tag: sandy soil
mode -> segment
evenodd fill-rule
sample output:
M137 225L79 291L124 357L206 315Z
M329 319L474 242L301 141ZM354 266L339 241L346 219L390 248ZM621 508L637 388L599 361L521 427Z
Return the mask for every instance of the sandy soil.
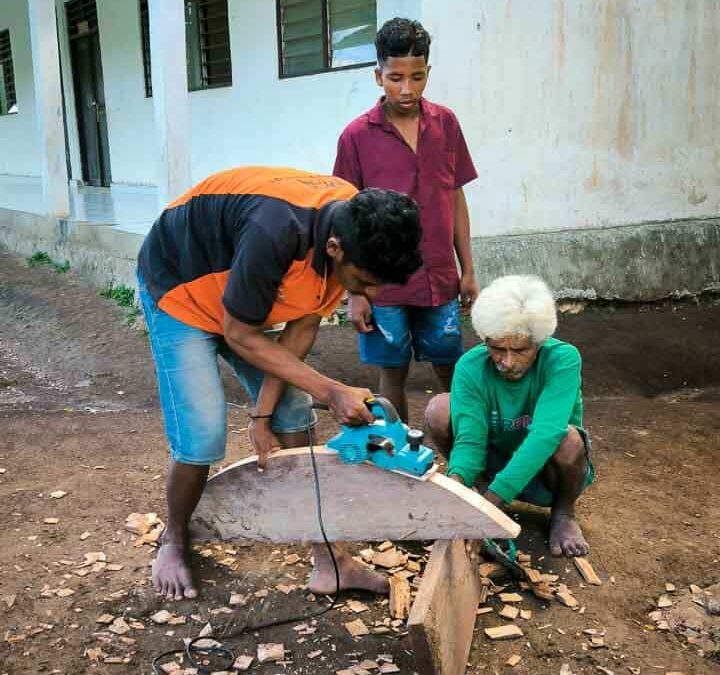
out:
M166 451L147 342L142 332L126 326L124 312L71 272L60 275L47 268L28 268L24 260L0 252L0 502L2 506L0 559L0 674L151 673L150 660L161 651L177 648L184 636L196 636L205 623L241 622L248 616L267 618L318 610L324 599L309 600L303 588L309 568L309 550L302 547L204 547L196 557L203 597L166 607L187 623L157 626L148 618L164 606L147 583L153 547L136 545L123 523L130 512L162 512ZM585 360L586 424L593 436L598 481L580 503L580 517L592 545L591 561L604 582L600 587L585 586L570 562L550 559L545 546L545 515L539 510L517 508L523 530L519 544L544 571L557 573L585 608L581 614L556 602L542 603L525 592L522 607L533 610L532 620L520 622L525 635L521 640L491 644L481 630L501 622L496 613L479 617L468 673L559 674L564 663L577 675L603 672L659 674L676 671L691 675L720 674L720 665L709 654L712 643L689 644L685 635L659 630L648 616L668 582L675 584L674 604L695 584L704 588L720 582L720 304L712 298L696 303L593 307L562 319L558 336L579 345ZM413 658L402 625L388 634L352 638L342 624L358 617L346 605L318 619L315 632L300 638L290 625L234 640L228 645L236 652L254 654L258 642L283 642L287 662L251 666L252 673L332 673L367 658L391 657L403 673L413 673ZM374 373L357 362L354 334L349 327L324 327L309 360L329 375L357 385L373 386ZM228 463L247 453L243 391L228 377L229 433ZM428 367L415 367L410 386L413 419L418 422L434 384ZM369 596L347 595L370 606L360 617L370 626L388 617L386 605ZM130 630L119 636L96 621L103 613L124 618ZM231 591L246 596L248 604L224 614ZM588 628L604 632L605 648L589 649ZM278 583L300 586L286 595L275 588ZM514 669L504 664L513 653L523 658ZM287 566L283 556L296 552L301 562ZM321 436L334 432L332 421L323 420ZM68 493L58 500L50 496L57 489ZM253 594L268 589L265 599Z

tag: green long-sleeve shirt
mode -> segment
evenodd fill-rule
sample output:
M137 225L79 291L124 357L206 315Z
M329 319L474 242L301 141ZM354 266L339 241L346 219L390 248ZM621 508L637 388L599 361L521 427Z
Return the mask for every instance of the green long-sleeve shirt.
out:
M568 430L568 424L582 427L581 356L574 346L550 337L539 350L535 362L519 381L505 380L497 370L484 345L479 345L465 353L456 366L450 394L451 421L454 441L449 463L448 475L458 474L466 485L472 485L485 469L488 447L511 458L503 470L497 474L489 489L507 502L512 501L541 469L555 451Z

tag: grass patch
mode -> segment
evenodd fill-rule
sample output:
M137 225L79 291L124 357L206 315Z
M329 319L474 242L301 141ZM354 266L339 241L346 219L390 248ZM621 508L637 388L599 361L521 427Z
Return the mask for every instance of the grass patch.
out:
M116 285L111 283L106 288L100 291L101 297L114 301L117 305L125 310L125 324L130 327L134 326L140 313L140 309L135 298L135 290L131 287L121 284Z
M58 274L66 273L70 268L70 264L68 260L65 260L62 264L55 261L44 251L36 251L31 256L26 259L28 266L32 268L42 266L47 266L52 268Z

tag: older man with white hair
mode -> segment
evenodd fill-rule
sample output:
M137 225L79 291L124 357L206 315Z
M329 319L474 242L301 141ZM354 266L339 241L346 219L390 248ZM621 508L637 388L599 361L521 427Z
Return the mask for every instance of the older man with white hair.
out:
M448 457L448 475L464 485L480 487L484 497L498 506L516 499L551 509L549 544L552 555L581 556L590 550L575 516L575 504L580 494L592 483L595 473L590 457L589 439L582 425L581 356L574 346L551 337L557 324L555 303L551 291L541 279L531 276L507 276L495 280L481 292L472 309L472 325L483 343L469 350L457 363L450 394L440 394L432 399L426 412L426 425L439 450Z

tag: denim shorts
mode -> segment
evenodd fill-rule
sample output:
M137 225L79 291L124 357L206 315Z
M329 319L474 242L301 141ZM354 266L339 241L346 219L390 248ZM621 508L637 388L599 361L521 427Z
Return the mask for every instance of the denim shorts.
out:
M172 458L179 463L207 465L224 459L227 433L226 404L217 355L222 356L232 368L253 401L257 399L264 376L263 372L239 358L228 346L221 336L192 327L174 318L159 308L149 293L141 276L138 272L139 296L145 317L157 376L161 406ZM288 385L273 414L272 429L279 434L302 431L316 424L317 418L311 407L311 398L307 393Z
M554 495L545 482L542 472L536 474L515 499L523 502L542 507L552 507L554 500ZM489 485L495 477L506 465L510 458L492 447L488 447L485 475ZM581 492L593 483L595 476L595 470L591 458L591 442L586 430L581 427L575 427L584 442L586 465L586 473Z
M459 305L456 299L446 304L436 307L392 306L372 306L374 331L359 335L360 356L363 363L384 367L401 367L410 363L413 355L416 361L427 361L439 365L453 365L462 355L463 351Z

